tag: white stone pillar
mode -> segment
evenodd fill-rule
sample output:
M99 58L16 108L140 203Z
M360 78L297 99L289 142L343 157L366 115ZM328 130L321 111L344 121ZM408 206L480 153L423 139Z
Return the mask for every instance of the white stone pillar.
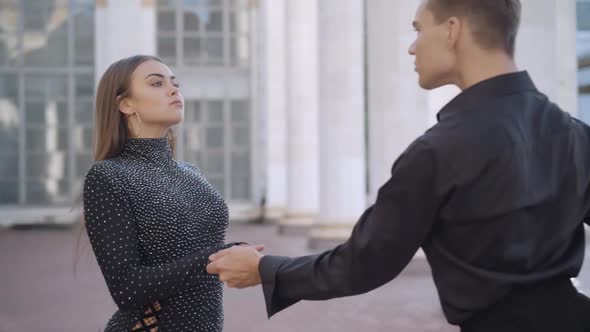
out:
M287 214L280 222L280 231L301 230L306 231L317 214L318 208L318 188L319 184L318 173L318 119L317 36L317 12L318 0L287 0L287 36L286 40L287 48L287 131L288 138L287 147L288 158L287 183Z
M389 179L391 167L399 155L406 149L408 145L434 123L430 110L430 96L418 86L418 74L414 70L414 57L408 54L409 47L416 37L411 25L420 0L399 1L383 0L366 0L367 52L368 143L369 171L369 203L374 202L378 189Z
M576 5L575 0L521 0L522 6L521 24L516 46L516 61L519 69L528 70L538 89L546 94L564 110L573 115L577 115L577 67L576 44Z
M260 4L262 27L261 31L262 39L261 79L260 84L262 93L260 105L266 117L266 181L266 205L265 218L272 220L279 220L286 214L287 198L287 109L286 66L286 5L285 0L262 0Z
M320 204L319 215L310 234L310 247L317 248L334 241L340 242L348 238L352 228L366 207L365 119L364 52L364 0L317 0L318 7L320 112L319 120L320 136Z
M123 58L138 54L156 55L156 35L155 0L96 0L95 30L95 53L96 69L95 74L98 80L109 66L114 62Z

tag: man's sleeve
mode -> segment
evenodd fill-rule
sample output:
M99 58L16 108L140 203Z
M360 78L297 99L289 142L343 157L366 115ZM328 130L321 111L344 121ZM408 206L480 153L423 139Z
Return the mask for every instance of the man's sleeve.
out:
M259 266L267 309L269 317L301 300L321 300L354 295L370 291L386 283L396 277L410 261L429 233L433 224L439 204L436 182L436 162L432 148L420 141L416 141L403 153L393 165L390 178L379 190L375 204L364 212L355 226L349 239L344 243L331 250L319 254L292 258L276 256L264 256L261 260Z

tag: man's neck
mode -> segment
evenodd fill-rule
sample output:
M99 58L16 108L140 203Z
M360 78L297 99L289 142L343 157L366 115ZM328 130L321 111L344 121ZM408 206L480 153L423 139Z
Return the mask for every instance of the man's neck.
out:
M458 76L458 80L456 84L462 91L482 81L501 75L516 72L518 69L512 57L503 52L490 53L486 52L485 54L475 54L465 59L461 65Z

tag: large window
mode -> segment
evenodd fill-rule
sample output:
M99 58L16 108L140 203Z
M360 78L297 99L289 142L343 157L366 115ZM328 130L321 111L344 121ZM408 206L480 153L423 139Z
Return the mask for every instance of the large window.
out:
M1 0L0 5L0 161L0 205L71 205L72 200L80 193L82 177L92 162L91 145L92 110L94 83L94 0Z
M248 37L249 32L247 0L168 0L166 1L158 1L157 30L157 42L159 55L172 65L185 66L201 66L248 67L249 46Z
M244 100L203 100L187 102L185 112L186 116L182 128L184 159L201 167L206 174L209 181L228 199L234 201L245 201L249 199L251 190L250 183L251 166L250 153L250 122L248 108L248 102Z
M578 74L579 98L579 104L578 109L579 117L584 121L590 124L590 0L577 0L577 25L578 29L577 36Z
M186 100L185 119L178 131L179 139L178 157L199 166L205 173L208 179L229 202L249 202L252 197L252 149L250 93L249 0L169 0L157 2L157 47L159 55L171 65L181 80L182 90Z

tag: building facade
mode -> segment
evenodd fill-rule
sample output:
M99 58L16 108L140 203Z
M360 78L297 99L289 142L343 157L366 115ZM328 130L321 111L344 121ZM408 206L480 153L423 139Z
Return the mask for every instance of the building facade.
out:
M373 201L381 184L387 180L390 166L408 144L435 122L436 112L459 91L451 86L427 92L419 89L408 47L416 36L410 24L420 1L355 0L1 0L0 13L0 224L74 221L80 216L77 207L84 175L92 163L93 98L97 81L111 62L135 54L156 54L163 58L179 77L186 102L184 122L177 128L178 158L198 165L228 202L233 220L263 218L277 220L281 231L304 231L313 243L345 238L364 209ZM515 58L520 68L529 70L538 87L569 112L590 122L590 62L590 2L586 0L522 0L523 14Z

